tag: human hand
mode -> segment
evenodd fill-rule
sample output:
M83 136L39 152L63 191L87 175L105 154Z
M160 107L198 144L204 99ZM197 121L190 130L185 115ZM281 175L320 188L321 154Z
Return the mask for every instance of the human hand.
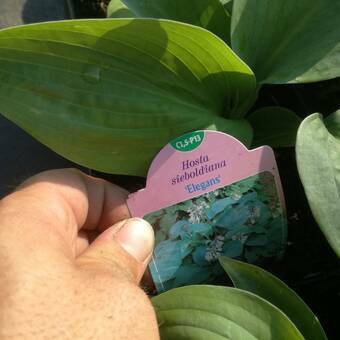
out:
M138 286L152 253L154 240L153 230L146 221L139 219L128 219L129 212L125 203L128 192L112 184L86 175L74 169L48 171L35 176L24 183L13 193L0 201L0 339L159 339L157 323L152 305L144 292Z

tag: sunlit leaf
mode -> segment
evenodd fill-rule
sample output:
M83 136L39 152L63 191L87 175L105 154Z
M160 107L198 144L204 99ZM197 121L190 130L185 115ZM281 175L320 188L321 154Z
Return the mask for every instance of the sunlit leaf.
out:
M258 339L265 340L303 340L304 338L288 317L273 305L256 295L236 288L200 285L202 286L190 286L174 289L153 298L152 301L156 311L162 340L189 340L221 340L225 339L240 340L254 340Z
M82 165L105 172L114 173L145 175L151 161L157 152L172 139L189 131L207 128L215 128L230 133L241 140L251 140L251 128L245 120L228 120L220 116L239 117L244 115L250 103L248 99L254 95L255 79L251 71L231 50L226 44L211 33L201 28L174 22L149 19L108 19L104 20L71 20L30 25L0 30L0 112L57 153Z
M138 17L164 19L169 19L186 23L202 27L212 32L230 44L230 29L231 19L228 11L224 8L219 0L192 0L188 1L184 0L150 0L146 1L136 0L111 0L108 9L108 17L117 18L128 17Z

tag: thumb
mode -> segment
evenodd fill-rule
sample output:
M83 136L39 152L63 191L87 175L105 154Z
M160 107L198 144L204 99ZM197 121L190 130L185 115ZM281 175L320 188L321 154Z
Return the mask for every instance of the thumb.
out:
M150 224L142 219L136 218L132 218L117 223L100 234L94 241L76 260L77 265L93 270L101 270L114 276L121 279L127 279L136 283L139 283L151 258L154 244L154 233Z

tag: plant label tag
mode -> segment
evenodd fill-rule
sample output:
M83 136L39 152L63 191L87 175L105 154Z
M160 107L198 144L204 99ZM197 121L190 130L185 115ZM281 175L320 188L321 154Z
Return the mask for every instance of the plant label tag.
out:
M153 258L149 266L152 278L158 293L183 285L215 282L225 276L217 258L222 255L256 264L270 258L276 258L282 255L286 241L287 227L283 194L276 162L272 149L266 145L249 151L240 141L229 135L214 131L196 131L184 135L172 141L163 148L154 159L148 172L145 188L129 195L127 203L132 216L144 218L154 227L156 242Z

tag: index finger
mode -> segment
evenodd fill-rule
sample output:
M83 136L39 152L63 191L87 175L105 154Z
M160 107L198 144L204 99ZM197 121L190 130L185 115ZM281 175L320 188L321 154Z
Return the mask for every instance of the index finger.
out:
M90 230L96 229L100 232L119 221L131 217L125 201L128 195L127 191L115 185L103 180L86 175L76 169L63 169L43 172L31 178L25 182L13 193L3 199L0 203L0 220L2 232L19 228L21 233L25 230L25 235L38 235L43 240L53 231L73 244L78 232L82 228Z

